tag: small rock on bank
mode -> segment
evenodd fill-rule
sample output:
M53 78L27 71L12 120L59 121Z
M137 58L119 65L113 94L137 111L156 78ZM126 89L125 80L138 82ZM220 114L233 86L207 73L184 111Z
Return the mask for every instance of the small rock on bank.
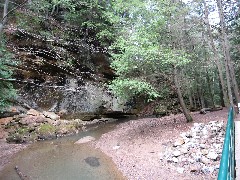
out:
M84 137L75 142L74 144L81 144L86 143L92 141L96 140L95 139L95 138L91 136L87 136L85 137Z

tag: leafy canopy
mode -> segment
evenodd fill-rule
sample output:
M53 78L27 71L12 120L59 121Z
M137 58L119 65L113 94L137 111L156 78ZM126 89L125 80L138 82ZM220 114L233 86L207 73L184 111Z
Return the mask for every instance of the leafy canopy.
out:
M174 14L176 8L175 4L170 6L170 2L164 1L161 2L136 0L131 3L127 2L126 6L122 1L124 9L125 10L119 9L120 23L124 26L119 29L118 36L115 42L111 47L112 53L111 52L112 61L111 66L116 72L118 76L109 86L116 94L126 99L136 95L147 95L150 101L151 99L161 96L161 91L165 91L155 82L152 79L152 75L159 74L171 74L172 72L173 66L180 67L190 62L190 57L184 50L173 48L172 44L168 44L164 43L168 35L163 33L169 31L168 27L170 26L169 21L169 14ZM125 16L120 16L124 12Z

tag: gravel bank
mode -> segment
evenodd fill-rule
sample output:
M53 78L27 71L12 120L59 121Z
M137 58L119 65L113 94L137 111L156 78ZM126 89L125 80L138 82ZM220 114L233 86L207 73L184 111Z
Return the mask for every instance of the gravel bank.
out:
M193 123L185 123L186 121L182 114L172 115L160 118L147 118L130 121L119 125L117 128L110 132L103 135L98 141L93 144L96 148L100 148L105 153L113 159L119 169L128 180L155 180L159 179L164 180L190 180L194 179L199 180L216 179L216 173L209 173L191 172L190 169L186 170L182 173L178 171L179 167L177 163L168 162L167 159L160 160L162 155L166 150L170 146L178 139L181 133L189 131L193 127ZM222 109L224 110L208 113L203 115L196 112L192 114L194 118L194 123L207 123L211 121L223 121L225 124L227 120L227 109Z

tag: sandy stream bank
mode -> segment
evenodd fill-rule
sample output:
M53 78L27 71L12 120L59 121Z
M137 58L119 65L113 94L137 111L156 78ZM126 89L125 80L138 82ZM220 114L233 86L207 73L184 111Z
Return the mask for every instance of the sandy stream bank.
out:
M177 170L177 163L169 162L166 159L160 160L160 156L164 151L166 147L172 146L181 133L189 130L196 123L203 123L205 124L211 121L223 121L225 125L227 118L227 109L222 109L224 110L208 113L203 115L198 112L192 113L194 119L194 123L185 123L186 120L182 114L168 116L160 118L145 118L137 120L134 120L118 125L116 129L103 135L98 141L93 143L96 148L100 148L104 153L111 157L119 169L127 179L132 180L194 180L205 180L216 179L218 169L213 172L207 173L202 173L198 168L200 167L191 167L196 165L191 163L189 168L185 168L183 173L179 173ZM215 167L219 165L220 155L215 163Z
M182 173L176 172L176 163L169 163L159 158L159 154L161 154L169 144L174 143L181 133L189 130L193 125L193 123L185 123L185 117L181 114L173 115L160 118L145 118L126 122L119 125L114 130L102 135L100 139L91 143L94 147L99 148L106 154L110 156L119 169L128 180L160 180L190 180L194 179L199 180L216 179L216 172L208 174L192 172L186 170ZM9 144L5 142L6 133L2 127L0 127L0 172L6 164L10 161L12 156L21 150L27 147L27 145L21 144ZM224 110L208 113L203 115L196 112L192 114L194 118L194 123L206 123L210 121L227 121L227 109L222 109Z

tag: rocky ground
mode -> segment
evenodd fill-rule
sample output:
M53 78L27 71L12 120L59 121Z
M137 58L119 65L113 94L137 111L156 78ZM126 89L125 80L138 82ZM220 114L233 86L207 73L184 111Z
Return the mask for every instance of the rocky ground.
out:
M23 149L26 148L28 143L30 143L41 140L52 139L73 134L77 133L80 131L84 131L87 127L97 123L103 123L115 120L111 118L107 118L95 119L91 121L83 121L79 119L67 120L61 119L60 116L52 112L41 112L31 109L24 114L16 115L12 117L0 118L0 172L2 168L3 168L5 164L9 162L11 156Z
M156 180L154 179L189 180L195 179L197 180L216 179L221 155L221 150L223 143L225 126L227 119L227 109L222 109L224 110L212 112L205 114L199 114L199 112L192 113L194 119L194 123L185 123L186 120L182 114L176 115L172 115L160 118L148 118L130 121L119 125L116 129L111 132L105 134L97 141L92 144L97 148L99 148L113 159L117 166L128 179L133 180L137 179L139 180L147 179Z
M7 133L3 127L5 127L3 126L9 122L10 122L11 118L4 118L0 119L0 171L2 170L5 164L9 162L10 157L19 151L27 147L27 145L19 144L10 144L6 142L5 138L7 137Z
M8 133L6 138L7 142L14 143L26 143L33 142L41 140L52 139L68 135L75 134L83 130L88 126L93 124L112 121L116 119L108 118L104 118L85 121L80 119L73 119L69 120L61 119L61 117L53 112L48 112L46 111L40 112L33 109L29 109L26 114L22 114L16 115L12 117L7 118L3 118L2 120L7 119L5 123L2 124L2 128Z

